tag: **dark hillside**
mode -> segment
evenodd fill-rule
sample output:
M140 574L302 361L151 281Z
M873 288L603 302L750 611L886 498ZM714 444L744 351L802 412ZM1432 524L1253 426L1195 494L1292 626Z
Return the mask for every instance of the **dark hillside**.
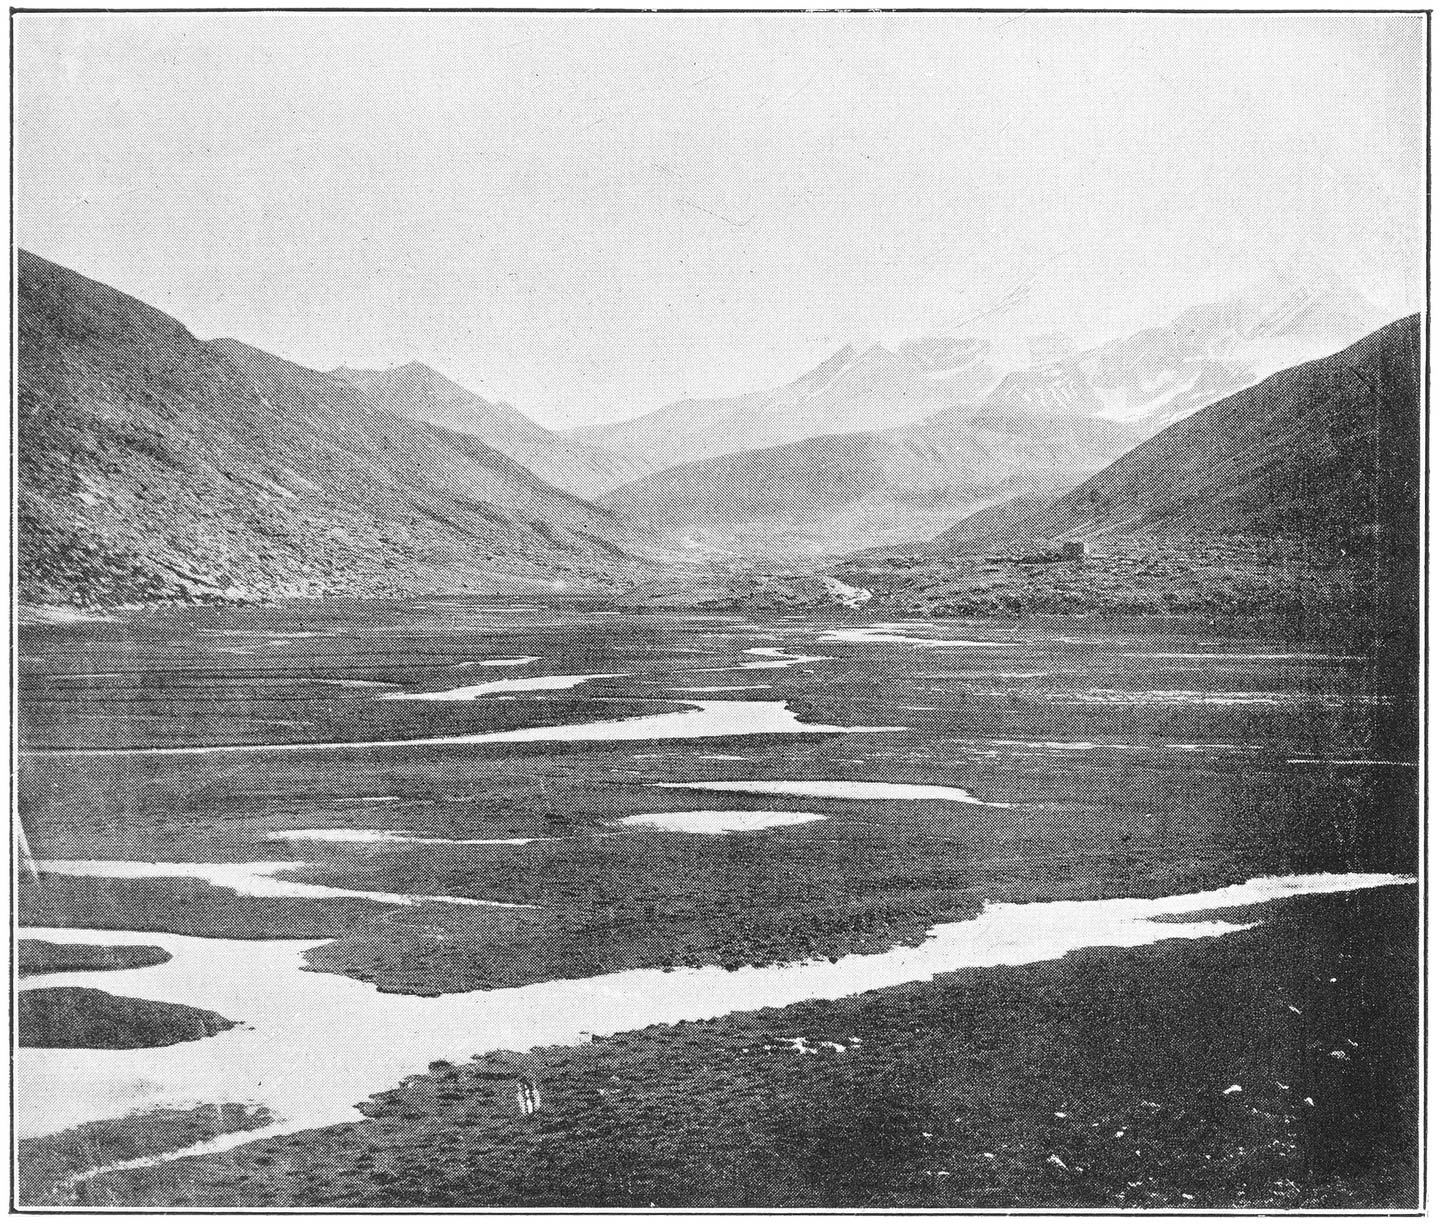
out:
M1072 491L1033 521L1033 533L1049 538L1147 534L1181 537L1198 534L1295 535L1349 549L1379 540L1388 549L1414 541L1418 503L1420 317L1416 315L1389 325L1335 355L1286 370L1166 428Z
M20 591L25 602L95 605L174 598L258 598L343 592L362 595L442 590L502 591L541 585L573 589L622 587L653 572L630 553L644 545L610 514L555 489L482 443L388 412L344 382L229 341L200 342L176 320L123 294L27 252L19 253L18 427Z
M889 430L830 435L673 466L625 485L602 498L601 503L672 534L751 556L802 557L843 553L868 545L924 538L970 511L1016 495L1058 494L1125 451L1139 436L1134 429L1104 419L1039 412L1003 416L964 405L939 412L919 422Z
M589 499L648 470L644 465L598 448L584 446L535 422L508 403L486 400L418 361L391 370L363 370L340 367L331 373L366 394L369 398L396 413L459 434L472 436L512 459L554 486Z

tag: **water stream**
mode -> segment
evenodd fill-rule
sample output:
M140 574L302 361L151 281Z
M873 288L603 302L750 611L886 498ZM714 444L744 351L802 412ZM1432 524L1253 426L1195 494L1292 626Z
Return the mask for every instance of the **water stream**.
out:
M432 737L377 740L100 749L53 749L22 752L21 756L48 757L189 756L222 753L261 753L529 742L602 741L711 738L756 735L832 733L870 733L908 730L900 727L841 726L806 723L791 711L785 702L697 700L685 703L695 708L685 711L583 724L544 725L497 732L463 733Z
M1166 939L1216 938L1248 926L1214 919L1168 922L1160 919L1283 898L1411 883L1411 878L1376 873L1275 877L1177 897L989 905L975 919L936 926L920 946L788 965L723 969L638 970L508 989L426 997L386 994L352 978L304 970L303 953L324 941L213 939L162 933L26 928L22 936L64 943L159 945L173 955L166 964L130 970L49 974L27 981L39 986L80 986L214 1010L242 1025L214 1037L155 1049L119 1050L20 1049L14 1064L17 1135L36 1136L134 1111L230 1102L265 1105L278 1121L262 1130L223 1136L188 1151L217 1151L257 1138L358 1119L357 1103L442 1059L460 1063L487 1051L576 1043L601 1035L817 999L833 999L934 977L960 968L1028 964L1089 947L1135 947Z

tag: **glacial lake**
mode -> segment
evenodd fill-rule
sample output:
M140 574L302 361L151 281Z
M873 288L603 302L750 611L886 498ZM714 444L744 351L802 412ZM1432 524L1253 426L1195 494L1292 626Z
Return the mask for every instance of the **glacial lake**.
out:
M21 908L27 935L61 942L159 944L174 956L162 967L27 977L21 987L76 985L216 1010L241 1025L217 1037L149 1051L21 1051L15 1067L18 1129L31 1137L137 1110L236 1101L270 1108L279 1132L355 1119L357 1103L428 1064L895 985L966 967L1046 961L1081 948L1220 937L1244 925L1227 917L1163 918L1299 895L1406 882L1415 854L1373 815L1413 804L1417 769L1392 747L1390 696L1375 690L1368 661L1352 654L1165 620L1108 625L1086 620L891 622L841 607L826 615L648 614L447 599L117 613L116 619L21 629L19 811L43 875ZM348 938L376 954L366 982L316 966L316 951ZM517 983L508 947L544 940L551 977ZM703 951L734 933L717 965Z

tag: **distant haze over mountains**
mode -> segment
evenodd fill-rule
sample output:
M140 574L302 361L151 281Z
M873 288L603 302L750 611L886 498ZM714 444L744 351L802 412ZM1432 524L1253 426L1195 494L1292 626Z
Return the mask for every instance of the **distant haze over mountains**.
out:
M822 435L891 428L917 421L951 406L972 401L994 382L998 373L985 359L988 346L981 341L915 341L894 352L878 344L860 351L848 345L809 373L779 388L724 399L679 401L632 420L572 430L572 438L642 462L653 472L677 464L782 444Z
M932 535L982 506L1030 492L1061 493L1144 437L1133 428L1098 417L1032 412L1006 415L962 405L895 429L832 435L670 467L615 490L599 501L632 519L651 523L685 545L774 559L836 554L878 543L892 543Z
M1137 423L1152 431L1275 371L1342 347L1386 322L1386 315L1319 258L1301 251L1225 299L1189 308L1169 322L1083 349L1062 332L1022 336L1003 335L1003 314L990 335L920 337L890 344L845 345L823 363L778 388L718 398L688 398L627 419L561 431L547 429L511 403L474 392L419 361L381 371L340 366L333 372L410 418L475 435L558 485L589 498L664 467L833 434L892 429L962 405L982 405L1003 415L1084 415Z
M1312 259L1297 258L1229 299L1187 310L1169 323L1082 351L1058 334L1032 338L1024 345L1003 345L979 339L930 338L859 351L848 348L785 388L723 400L683 401L631 421L576 431L571 436L656 467L654 472L607 494L601 501L660 528L682 543L774 558L820 554L931 536L940 526L1016 495L1062 491L1168 425L1286 366L1340 349L1384 322L1375 307Z
M857 350L849 345L793 383L767 391L714 400L686 399L630 420L576 429L569 436L659 468L818 436L897 427L962 404L983 404L1007 416L1030 412L1086 415L1148 423L1153 433L1175 419L1281 368L1342 348L1387 321L1382 312L1316 258L1301 253L1247 287L1218 302L1190 308L1168 323L1080 351L1063 333L1002 340L973 337L931 337Z
M1383 554L1399 558L1414 550L1420 479L1418 461L1421 329L1418 315L1389 324L1342 351L1286 370L1170 426L1051 504L1023 503L982 536L960 524L941 538L987 545L1006 540L1071 538L1104 542L1119 537L1191 537L1207 535L1294 536L1353 553L1380 545ZM1399 532L1404 540L1386 545L1384 536Z

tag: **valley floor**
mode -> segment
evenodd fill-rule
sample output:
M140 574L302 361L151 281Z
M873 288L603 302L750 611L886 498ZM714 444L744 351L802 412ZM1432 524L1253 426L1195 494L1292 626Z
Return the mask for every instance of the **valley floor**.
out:
M22 630L20 810L42 871L22 892L20 921L92 946L235 942L351 1005L324 1016L375 1031L382 1012L419 1040L359 1054L345 1032L294 1033L238 990L238 967L214 958L186 979L185 958L46 951L24 987L80 986L204 1007L238 1024L233 1031L94 1064L94 1101L58 1054L21 1050L16 1091L38 1121L21 1147L22 1202L142 1205L1184 1206L1403 1206L1414 1203L1415 886L1271 903L1237 918L1254 929L1129 949L1097 948L1039 964L964 970L828 1001L776 994L725 1005L722 1019L640 1027L713 1011L640 1012L621 994L613 1025L552 1006L597 977L637 971L664 983L747 965L784 967L917 944L934 925L970 919L989 902L1168 897L1272 874L1415 872L1417 776L1402 699L1366 655L1162 618L881 622L864 612L660 615L444 599L147 612ZM307 1130L70 1182L84 1171L271 1124ZM211 1078L207 1051L270 1042L277 1058ZM302 1038L316 1061L300 1102L284 1053ZM684 819L724 810L709 826L750 832L686 833ZM54 1110L53 1084L74 1085L75 1109ZM146 1090L119 1059L150 1060ZM498 1010L481 1026L453 1020L470 1008Z
M1351 599L1359 576L1345 558L1284 541L1218 537L1198 540L1118 539L1098 543L1088 555L1067 560L1052 545L945 557L918 555L854 560L843 572L871 583L894 608L940 617L1033 614L1244 616L1296 621L1308 611L1318 613Z

